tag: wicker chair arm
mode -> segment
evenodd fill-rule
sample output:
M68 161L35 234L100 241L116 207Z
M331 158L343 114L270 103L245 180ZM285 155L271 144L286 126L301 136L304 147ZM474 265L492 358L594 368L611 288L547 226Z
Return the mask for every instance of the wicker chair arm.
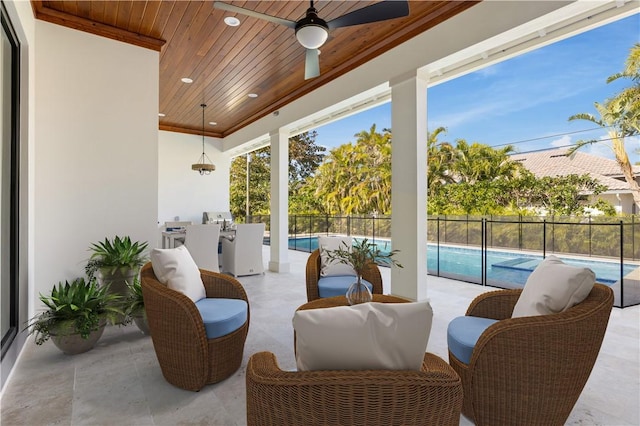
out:
M274 353L262 352L252 355L247 366L247 419L249 425L382 425L401 424L424 425L458 425L462 400L462 387L459 377L446 362L432 354L425 354L422 371L322 371L290 372L279 369Z
M478 296L472 301L467 310L466 315L500 320L511 318L514 307L522 291L521 289L516 289L512 290L501 290L484 293Z
M383 286L382 277L378 265L374 263L369 263L366 268L363 272L362 278L372 284L373 288L372 294L383 294Z
M307 260L306 267L306 280L307 300L310 301L318 299L319 295L318 282L320 274L320 252L318 248L312 252Z
M200 269L202 279L205 289L207 298L217 298L240 299L248 301L248 298L246 292L241 284L238 280L231 276L211 271Z

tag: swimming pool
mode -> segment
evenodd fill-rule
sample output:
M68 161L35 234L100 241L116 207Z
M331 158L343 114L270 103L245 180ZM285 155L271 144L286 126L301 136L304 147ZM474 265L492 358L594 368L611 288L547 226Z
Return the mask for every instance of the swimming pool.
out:
M482 283L482 250L474 248L461 247L427 244L427 269L429 274L478 283ZM523 286L530 274L543 259L541 255L493 250L487 250L486 270L486 283L492 285L511 285ZM589 268L595 272L597 281L609 285L613 284L620 280L620 263L585 259L567 258L560 256L565 263ZM289 248L304 251L312 251L318 248L318 242L317 237L299 237L289 239ZM624 263L622 272L624 277L639 267L638 263ZM387 240L381 240L376 239L375 242L382 251L391 251L391 242Z

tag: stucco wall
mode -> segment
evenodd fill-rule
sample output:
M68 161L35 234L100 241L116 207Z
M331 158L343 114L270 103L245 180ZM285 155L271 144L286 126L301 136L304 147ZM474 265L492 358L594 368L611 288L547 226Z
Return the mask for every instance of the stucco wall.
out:
M129 235L134 240L155 242L158 198L158 110L159 83L158 52L115 41L36 20L35 55L35 75L34 230L34 296L41 292L46 294L57 281L84 275L84 267L89 256L89 244L109 237Z

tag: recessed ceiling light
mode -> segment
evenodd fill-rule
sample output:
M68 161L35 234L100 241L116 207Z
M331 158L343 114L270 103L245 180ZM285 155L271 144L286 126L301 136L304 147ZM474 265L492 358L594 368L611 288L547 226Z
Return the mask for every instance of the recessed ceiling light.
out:
M193 83L193 80L190 78L185 77L180 80L183 82L189 84Z
M217 122L212 122L214 121L208 123L212 126L218 125L217 124Z
M163 113L159 113L158 116L161 117L165 117L165 114Z
M257 98L258 96L259 95L255 93L252 93L248 94L248 97L253 98Z
M224 18L224 22L229 26L234 27L238 26L240 24L240 20L239 19L235 17L228 16Z

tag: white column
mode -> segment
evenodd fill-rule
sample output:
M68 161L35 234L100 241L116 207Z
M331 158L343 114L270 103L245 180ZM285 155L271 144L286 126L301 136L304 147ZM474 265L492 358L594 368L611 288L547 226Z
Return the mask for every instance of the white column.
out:
M396 258L405 268L391 267L391 294L415 300L425 300L427 295L426 281L427 275L427 237L426 233L427 171L427 118L426 97L427 81L419 76L416 71L390 81L392 93L392 211L391 232L393 248L400 250Z
M270 218L270 253L269 270L276 272L289 272L290 266L288 259L288 142L289 134L283 128L270 132L271 156L271 202L270 207L271 211Z

